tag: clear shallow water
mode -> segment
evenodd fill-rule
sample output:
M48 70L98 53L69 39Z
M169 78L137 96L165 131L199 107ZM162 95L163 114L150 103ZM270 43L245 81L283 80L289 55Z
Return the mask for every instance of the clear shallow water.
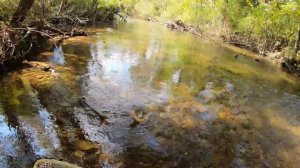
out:
M230 167L300 167L300 81L263 61L257 62L251 57L244 56L234 57L235 53L227 49L184 33L171 32L158 24L139 21L132 21L112 28L90 28L90 37L77 37L65 41L62 47L41 54L37 60L51 64L57 69L58 76L39 69L28 68L7 74L1 76L0 103L0 167L32 167L34 161L40 158L53 158L77 164L83 167ZM107 116L108 120L104 122L94 110ZM90 107L83 106L81 102L83 96Z

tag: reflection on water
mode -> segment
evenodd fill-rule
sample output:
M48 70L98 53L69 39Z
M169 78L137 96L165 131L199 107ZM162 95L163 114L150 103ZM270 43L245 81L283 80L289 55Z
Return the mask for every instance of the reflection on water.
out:
M61 46L54 48L53 54L53 58L51 60L52 62L58 65L64 65L65 63L64 55L63 51L62 46Z
M17 140L17 131L14 129L9 127L9 125L7 125L5 117L2 115L0 115L0 127L1 131L0 136L0 149L1 153L0 160L0 167L7 168L8 168L8 157L17 157L17 144L16 146Z
M14 81L11 85L4 86L5 90L1 90L1 99L4 104L0 109L1 118L0 122L1 130L0 136L1 146L1 163L2 167L19 167L22 165L28 166L28 161L33 161L34 158L53 157L56 150L59 150L60 146L56 131L55 132L53 122L47 110L43 108L38 99L36 93L25 78ZM5 92L11 89L14 91L12 92ZM15 84L20 82L21 85Z
M40 109L39 112L39 117L42 122L42 125L45 130L44 130L43 134L48 135L48 137L50 141L51 144L53 144L53 148L56 150L59 150L60 146L60 144L59 140L57 136L56 130L55 130L53 122L51 118L51 117L46 109Z
M79 37L67 40L61 47L54 49L53 54L41 54L38 60L51 62L60 74L58 78L52 77L51 73L31 68L7 74L1 79L0 98L0 152L0 167L19 167L23 164L30 167L37 158L53 158L70 162L85 167L147 167L151 168L160 167L300 167L300 113L300 81L263 61L257 63L252 57L240 56L238 60L234 58L235 53L229 50L201 40L188 34L169 31L154 23L133 21L126 24L119 24L112 28L92 28L90 37ZM104 115L109 118L105 121L100 115Z

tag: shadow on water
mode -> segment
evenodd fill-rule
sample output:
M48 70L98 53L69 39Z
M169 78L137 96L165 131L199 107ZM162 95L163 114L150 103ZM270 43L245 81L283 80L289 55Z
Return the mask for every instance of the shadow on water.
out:
M300 137L295 135L293 131L289 131L272 123L272 119L265 117L261 119L261 122L255 124L263 124L263 128L257 128L257 126L252 124L253 120L245 121L244 114L237 116L229 111L221 111L217 118L210 122L203 121L203 119L199 121L193 121L195 118L181 117L177 120L191 120L189 121L174 121L174 113L168 117L156 118L149 121L156 124L154 127L163 127L163 130L157 130L153 128L154 139L158 145L158 149L149 142L144 144L126 148L124 155L125 160L122 167L239 167L297 167L299 160L299 148L297 143ZM201 123L200 125L184 126L190 122L197 122ZM279 118L281 124L286 123L283 118ZM197 113L192 115L199 115Z

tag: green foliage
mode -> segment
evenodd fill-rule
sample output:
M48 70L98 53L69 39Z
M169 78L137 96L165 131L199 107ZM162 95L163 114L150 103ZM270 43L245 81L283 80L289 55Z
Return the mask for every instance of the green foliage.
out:
M296 31L300 24L299 17L300 19L300 13L299 4L290 1L288 2L279 4L275 2L271 4L262 4L255 8L244 17L240 18L240 22L237 25L237 30L244 32L248 31L260 37L278 37L290 40L294 38Z
M286 45L293 45L297 29L300 25L300 1L298 0L218 0L83 0L36 0L34 8L31 12L29 17L41 19L56 16L70 16L74 15L82 17L87 17L92 19L105 21L105 19L112 20L115 13L121 12L144 18L152 17L161 19L165 19L171 20L179 18L195 25L203 32L209 32L217 35L240 34L258 43L269 46L274 45L278 40ZM0 12L1 20L8 21L12 14L16 8L18 0L0 0ZM61 2L65 2L64 6Z
M108 17L108 19L113 20L114 19L114 15L120 11L121 6L127 6L123 3L129 4L133 2L132 0L35 0L33 7L30 12L28 18L32 20L41 20L49 18L58 17L74 17L72 16L80 17L84 17L101 21L105 21ZM14 12L17 8L19 0L0 0L0 20L9 21Z
M274 0L270 1L260 0L142 0L134 6L138 16L143 17L159 17L163 19L173 19L180 18L185 21L192 23L204 31L224 31L220 33L224 33L229 31L233 34L239 33L252 39L255 39L259 41L264 41L264 45L273 45L278 41L284 42L286 44L293 45L297 29L300 25L300 0Z
M0 0L0 20L4 20L2 21L6 22L8 21L10 17L13 13L17 6L16 0Z

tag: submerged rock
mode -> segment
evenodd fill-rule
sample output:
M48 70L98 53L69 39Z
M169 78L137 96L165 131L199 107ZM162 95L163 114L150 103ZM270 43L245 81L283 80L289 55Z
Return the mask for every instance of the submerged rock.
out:
M75 145L79 150L86 151L94 149L97 149L97 151L99 147L95 144L91 142L87 141L84 141L80 140L82 141L77 141L75 144Z
M49 64L44 62L34 61L25 61L27 60L23 61L23 63L28 65L34 68L36 68L41 69L46 71L46 70L51 68L53 67Z
M74 153L74 155L80 158L84 157L85 155L85 153L79 150L76 150Z
M35 163L33 168L82 168L78 166L70 163L56 160L52 159L42 159L37 161L35 162L37 163Z
M134 110L130 113L133 119L133 121L130 125L131 127L135 127L137 125L141 123L145 120L147 119L147 114L145 110L146 109L141 108L137 108L139 109Z
M237 158L233 160L231 164L231 167L234 168L246 168L247 167L245 161L239 158Z
M29 65L32 69L34 69L40 70L46 72L50 72L51 75L55 77L58 77L59 75L59 73L57 73L56 69L55 69L49 64L44 62L34 61L23 61L23 64ZM34 70L30 70L32 71Z

